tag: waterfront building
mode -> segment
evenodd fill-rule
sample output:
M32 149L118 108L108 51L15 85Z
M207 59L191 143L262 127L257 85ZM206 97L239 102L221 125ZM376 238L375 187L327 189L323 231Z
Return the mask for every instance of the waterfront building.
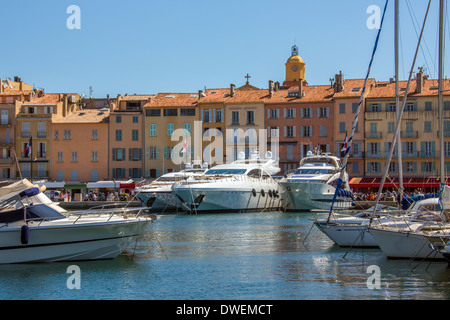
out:
M436 191L439 185L438 178L440 174L439 167L440 152L444 152L446 157L450 156L450 96L446 90L450 89L450 80L444 80L444 150L439 150L438 87L438 81L427 77L420 69L411 83L401 123L400 131L403 183L406 190L412 191L417 188L427 191ZM365 170L366 178L353 185L362 188L378 188L392 141L397 119L395 99L395 81L376 82L366 99L365 122L366 165ZM397 147L388 170L389 178L386 182L386 187L398 188L399 167ZM407 81L399 81L401 104L406 88ZM446 173L450 168L450 161L445 161L445 168Z
M143 159L144 137L143 105L154 95L131 95L125 94L124 96L118 95L115 103L111 103L109 126L109 156L108 165L110 172L110 178L118 180L123 179L143 178L143 171L144 163Z
M305 79L305 64L303 60L298 54L298 48L293 45L290 57L285 64L286 70L286 78L282 85L277 82L269 81L268 95L265 101L265 126L268 131L269 143L275 138L279 140L279 158L281 170L280 174L285 174L294 170L298 167L300 161L308 152L319 149L323 152L335 153L334 134L334 104L333 100L334 88L330 85L309 85Z
M109 108L103 109L86 109L78 110L64 117L55 118L52 122L50 138L51 142L50 159L51 159L50 174L50 180L61 182L63 181L72 184L91 182L95 182L99 180L106 180L109 178L108 161L108 140Z
M15 138L15 132L16 116L19 111L17 104L32 100L35 94L35 91L29 90L25 90L13 91L8 85L5 89L1 80L0 85L2 88L0 95L0 112L1 116L0 121L0 177L3 179L16 178L16 160L14 144Z
M246 84L236 89L232 87L225 103L225 139L226 145L224 149L225 162L231 162L237 159L240 152L244 152L247 158L250 154L259 153L263 158L267 147L267 134L265 130L265 99L268 95L267 90L259 89L251 85L247 79Z
M31 101L16 101L16 107L18 112L16 116L15 137L15 152L17 159L18 166L16 176L33 179L33 178L48 179L51 165L50 148L51 145L50 132L52 121L60 117L64 117L78 110L80 97L77 93L67 93L63 94L57 93L44 93L40 90ZM26 152L31 142L31 153Z
M226 108L225 103L236 91L235 85L231 84L229 89L224 88L214 89L200 90L199 93L198 108L200 116L199 119L202 125L201 134L201 147L197 151L194 144L194 149L193 151L196 157L201 156L203 161L206 161L210 166L226 162L225 153L226 155L226 148L224 144L226 137L226 119L229 119L229 115L225 113ZM222 139L215 140L211 135L222 135Z
M191 163L194 153L193 146L194 129L195 121L200 121L200 114L197 106L199 98L199 93L159 93L151 98L143 105L144 123L144 142L145 155L144 164L144 174L145 178L156 178L168 172L184 170L185 163ZM186 152L182 152L182 148L186 140ZM198 124L200 131L202 124Z
M363 79L345 79L341 71L335 77L331 84L334 89L334 131L333 135L335 155L342 159L345 155L344 148L346 137L349 138L351 134L353 122L355 118L365 80ZM365 149L364 124L365 98L370 91L372 86L375 82L375 79L368 79L366 86L364 99L361 106L357 124L353 138L347 164L347 171L350 177L363 177L365 172L365 165L364 161Z

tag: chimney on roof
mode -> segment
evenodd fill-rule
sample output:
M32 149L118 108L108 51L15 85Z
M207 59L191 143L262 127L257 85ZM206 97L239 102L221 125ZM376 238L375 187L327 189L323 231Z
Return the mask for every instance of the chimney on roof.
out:
M199 90L198 92L198 96L199 100L203 95L204 97L204 95L202 90Z
M234 84L230 84L230 95L232 98L235 94L235 86Z
M416 88L415 92L418 93L422 93L423 89L423 84L424 80L423 73L423 68L421 67L419 67L419 71L416 75Z
M335 87L334 89L335 93L340 92L342 92L344 88L344 80L343 75L341 70L340 73L335 75Z
M273 85L273 81L271 80L269 80L269 97L272 97L273 96L273 92L274 88Z
M63 117L67 116L68 102L68 98L67 94L64 94L63 97L63 108L62 113Z
M299 93L298 97L300 98L303 97L304 90L303 89L303 79L300 79L299 82Z
M277 92L279 90L280 84L278 81L276 82L275 83L274 91Z

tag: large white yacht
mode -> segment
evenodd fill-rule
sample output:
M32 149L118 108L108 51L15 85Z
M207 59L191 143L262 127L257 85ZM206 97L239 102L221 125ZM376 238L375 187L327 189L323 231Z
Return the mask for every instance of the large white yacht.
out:
M200 176L208 169L208 165L204 162L203 166L200 161L194 161L192 164L188 163L183 171L166 173L151 183L137 187L135 190L136 198L140 201L143 206L149 207L152 212L174 212L183 211L183 209L179 207L178 202L172 193L172 185L176 182L178 182L191 179L196 176Z
M13 192L0 197L0 264L15 263L70 261L114 258L136 241L137 236L143 232L148 222L147 218L139 216L144 208L123 208L107 210L87 210L80 212L68 212L57 205L52 205L51 200L42 193L43 190L36 186L29 186L22 190L15 188Z
M261 159L258 154L251 154L247 160L244 154L240 152L238 160L228 164L218 165L206 171L204 175L185 181L174 183L172 187L172 191L183 208L190 213L214 213L237 212L258 212L270 210L279 210L282 206L282 190L277 182L272 176L280 171L278 164L272 157L271 152L267 152L265 158Z
M300 165L293 174L287 176L284 181L279 182L285 190L288 196L286 207L287 211L329 210L335 193L336 187L340 174L340 159L328 154L313 154L310 150L305 158L301 160ZM352 207L353 203L353 195L349 187L347 173L345 173L343 184L332 208L339 209L348 209Z

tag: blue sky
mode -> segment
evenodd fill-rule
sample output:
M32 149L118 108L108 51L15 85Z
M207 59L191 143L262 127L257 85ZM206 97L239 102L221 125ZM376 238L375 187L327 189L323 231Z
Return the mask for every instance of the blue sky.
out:
M217 1L213 0L115 1L39 0L8 1L2 0L0 4L0 20L2 24L2 50L0 54L0 78L19 76L26 82L51 92L73 92L89 94L89 87L93 86L93 95L98 98L120 94L149 94L161 92L196 92L201 89L229 87L231 82L239 86L245 84L247 73L251 75L250 84L266 89L270 80L283 82L285 75L285 63L290 55L291 47L295 42L306 65L306 77L309 84L328 84L330 78L341 70L346 78L364 78L377 30L371 30L365 25L371 14L365 12L370 5L377 5L382 9L386 1L372 0L311 1L301 0L239 0ZM401 0L401 50L400 79L407 79L417 41L417 32L412 23L414 17L421 26L428 1L418 0ZM371 75L378 80L387 80L394 75L393 25L394 1L390 0L385 25ZM415 66L425 66L431 77L437 78L438 0L433 0L422 48ZM81 30L69 30L65 24L70 15L66 11L70 5L78 5L81 11Z

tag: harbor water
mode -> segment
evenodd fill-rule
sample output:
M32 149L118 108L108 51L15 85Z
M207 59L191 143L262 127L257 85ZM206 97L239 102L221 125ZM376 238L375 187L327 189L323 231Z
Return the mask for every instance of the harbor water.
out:
M36 264L0 265L0 299L5 300L209 300L343 300L425 299L444 300L450 298L450 270L446 262L411 261L407 260L388 260L379 249L351 249L338 247L312 225L313 214L309 213L267 213L182 215L159 215L143 237L118 258L111 260ZM71 287L72 266L78 267L78 288Z

